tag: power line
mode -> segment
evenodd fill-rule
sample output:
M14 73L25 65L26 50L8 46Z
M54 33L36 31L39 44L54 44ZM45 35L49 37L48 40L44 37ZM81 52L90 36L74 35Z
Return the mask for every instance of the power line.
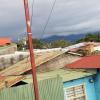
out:
M42 33L41 36L42 38L44 36L45 32L46 29L50 19L55 6L57 0L54 0L54 3L53 4L50 12L47 20Z

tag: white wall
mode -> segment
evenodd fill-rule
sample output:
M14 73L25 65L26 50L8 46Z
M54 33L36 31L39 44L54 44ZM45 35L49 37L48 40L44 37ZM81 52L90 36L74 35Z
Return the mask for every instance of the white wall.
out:
M100 50L100 46L96 46L95 48L94 46L94 51L98 50L99 52Z

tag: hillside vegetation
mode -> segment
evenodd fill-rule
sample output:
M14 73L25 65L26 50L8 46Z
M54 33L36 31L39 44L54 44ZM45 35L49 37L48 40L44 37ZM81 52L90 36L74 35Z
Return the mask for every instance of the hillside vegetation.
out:
M42 49L51 48L55 48L62 47L63 48L70 45L70 42L66 40L57 40L50 43L42 41L42 40L37 39L33 39L33 45L34 49ZM17 43L18 47L18 50L28 49L28 40L25 44L25 40L21 40Z
M100 42L100 33L95 33L97 34L88 34L84 37L86 38L82 38L76 41L76 43L85 42L91 41L92 43L92 41L96 42Z

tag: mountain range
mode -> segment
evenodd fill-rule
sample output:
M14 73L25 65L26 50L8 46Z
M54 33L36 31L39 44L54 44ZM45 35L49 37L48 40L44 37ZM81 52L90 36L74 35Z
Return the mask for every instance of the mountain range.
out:
M43 38L44 39L40 39L46 42L50 42L48 43L58 40L67 40L71 42L74 42L79 39L84 38L86 34L71 34L73 35L63 36L64 35L60 36L62 35L58 36L60 35L55 35Z

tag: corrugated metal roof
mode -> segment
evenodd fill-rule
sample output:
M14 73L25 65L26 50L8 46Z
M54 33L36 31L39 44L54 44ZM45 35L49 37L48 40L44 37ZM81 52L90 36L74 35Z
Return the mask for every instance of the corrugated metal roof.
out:
M84 50L86 46L91 45L93 45L95 47L99 45L100 45L100 43L98 42L82 42L84 43L80 43L70 46L69 45L70 49L69 51L74 52L76 52L81 49L82 50ZM67 48L67 47L66 46L66 48Z
M63 82L64 82L72 80L81 78L93 75L94 74L96 74L96 72L94 73L95 72L90 72L78 71L70 69L60 69L56 70L48 72L42 73L38 73L37 76L38 81L41 80L52 78L57 77L58 74L61 78L62 76ZM26 77L23 81L27 83L32 83L32 77L33 76L30 75L26 76Z
M27 58L13 65L8 68L4 69L6 70L0 71L0 76L4 76L13 75L19 75L31 69L30 61L29 58ZM49 52L38 55L39 54L35 55L35 58L36 66L38 66L56 57L64 53L65 52L59 52L61 51L57 52Z
M8 87L9 87L15 84L20 81L24 78L26 77L22 76L17 76L15 75L20 75L27 71L31 69L31 67L30 63L29 58L27 59L25 59L13 65L8 68L4 69L6 70L0 71L0 77L1 75L0 79L2 79L2 81L0 83L0 88L4 88L5 86L5 81L9 82L8 83ZM39 66L41 64L47 62L45 61L49 61L49 60L54 58L59 55L63 53L64 52L48 52L50 53L46 52L48 53L38 54L40 55L35 55L36 59L36 65Z
M0 80L0 89L7 88L5 87L10 87L18 82L19 82L25 78L25 76L5 76L7 77L3 76L3 78L1 75Z
M58 78L53 78L51 79L38 82L39 88L39 92L40 100L64 100L64 95L63 86L61 78L57 77ZM12 88L5 89L2 91L0 91L0 100L35 100L34 95L33 85L31 84L28 85L20 86Z
M70 64L66 65L67 68L100 68L100 55L91 55L93 56L89 56L83 57L80 59Z

